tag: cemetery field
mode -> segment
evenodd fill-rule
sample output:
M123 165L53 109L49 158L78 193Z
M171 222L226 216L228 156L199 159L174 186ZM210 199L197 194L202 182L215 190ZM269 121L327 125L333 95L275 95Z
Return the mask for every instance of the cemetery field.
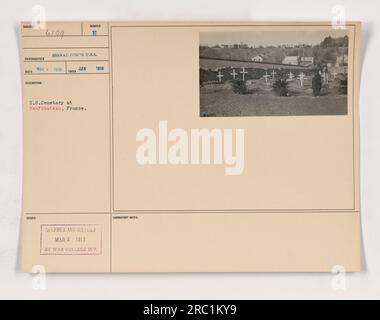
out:
M304 88L300 88L295 84L290 86L290 96L282 97L274 94L270 85L267 85L261 81L252 81L249 94L239 94L234 92L231 85L227 83L206 84L200 88L200 116L208 117L249 116L278 116L311 115L343 115L347 114L347 96L339 94L337 88L333 85L322 89L322 96L318 97L314 97L312 93L311 84L307 83Z

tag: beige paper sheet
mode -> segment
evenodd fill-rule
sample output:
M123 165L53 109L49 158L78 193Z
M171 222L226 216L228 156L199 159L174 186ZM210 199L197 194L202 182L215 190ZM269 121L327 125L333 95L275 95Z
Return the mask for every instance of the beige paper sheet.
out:
M267 38L275 39L282 32L285 39L297 33L307 41L317 34L329 34L335 30L329 23L314 22L154 23L97 22L48 22L44 28L34 28L30 22L21 24L22 34L23 102L24 120L24 158L22 270L30 273L35 266L41 266L48 272L330 272L335 266L343 266L348 272L360 271L359 120L359 79L360 23L350 22L336 34L346 33L349 42L347 53L341 52L348 79L346 96L332 90L338 79L327 80L328 95L317 97L312 96L310 67L285 65L281 62L254 65L231 56L216 59L203 56L204 52L243 55L258 49L222 43L201 53L200 46L211 39L255 39L260 43ZM136 159L136 151L141 143L135 140L140 129L149 128L158 134L160 121L166 121L168 131L178 128L190 133L192 129L244 129L244 171L239 175L225 175L225 164L141 165ZM243 65L268 71L305 73L307 78L301 87L300 79L288 80L295 96L275 97L265 78L257 77L248 84L258 91L243 96L233 92L229 70L244 71ZM276 102L281 106L269 114L257 114L255 102L242 109L246 101L264 101L271 108ZM285 47L280 50L305 56L305 46ZM282 104L292 109L294 101L303 111L283 114ZM232 114L218 108L227 101L236 101L236 105L227 106ZM272 48L262 54L266 60L276 50ZM339 65L328 65L330 78ZM203 66L222 63L222 68ZM302 109L304 102L310 103L310 109ZM201 80L206 69L209 79ZM338 102L344 107L337 111Z

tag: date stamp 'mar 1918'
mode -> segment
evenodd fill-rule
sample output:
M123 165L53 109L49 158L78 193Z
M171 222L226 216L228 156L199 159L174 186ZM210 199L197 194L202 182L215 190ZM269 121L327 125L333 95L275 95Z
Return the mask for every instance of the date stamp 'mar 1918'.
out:
M43 224L41 227L41 231L40 254L43 255L102 255L102 226L93 224Z

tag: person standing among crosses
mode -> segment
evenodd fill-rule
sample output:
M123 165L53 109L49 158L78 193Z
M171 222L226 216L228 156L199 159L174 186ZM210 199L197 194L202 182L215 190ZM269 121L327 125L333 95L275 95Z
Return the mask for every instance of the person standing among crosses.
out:
M312 84L313 92L314 96L319 97L321 92L322 86L322 81L321 72L319 69L319 72L318 70L312 80Z

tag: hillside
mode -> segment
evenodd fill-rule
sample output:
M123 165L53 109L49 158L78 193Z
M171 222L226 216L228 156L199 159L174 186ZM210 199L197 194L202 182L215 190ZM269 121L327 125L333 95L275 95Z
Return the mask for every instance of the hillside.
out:
M199 51L200 57L214 58L230 60L244 60L249 61L255 56L260 55L264 58L264 62L275 63L281 63L285 56L313 56L315 60L315 65L320 66L330 63L334 65L336 63L337 57L347 53L348 51L346 37L334 39L332 38L326 38L320 45L295 48L273 47L241 48L227 48L219 46L210 47L206 46L200 46Z

